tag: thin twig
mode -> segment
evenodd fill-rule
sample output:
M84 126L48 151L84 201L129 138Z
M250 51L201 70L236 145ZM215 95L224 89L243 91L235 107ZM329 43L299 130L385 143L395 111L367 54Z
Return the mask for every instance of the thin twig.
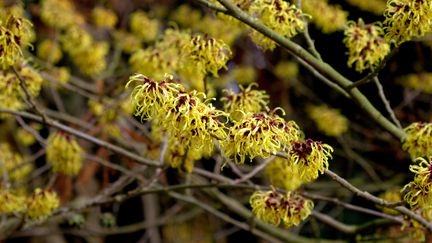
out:
M261 163L257 166L250 172L249 173L244 175L240 178L236 180L235 180L234 184L238 184L244 182L248 180L257 174L262 170L276 158L273 156L272 156Z
M398 127L402 129L402 127L393 110L391 107L389 100L386 97L384 91L384 89L379 80L378 77L374 77L373 79L378 89L380 97L382 100L385 106L387 111L390 115L390 116L393 121Z
M105 141L99 139L95 137L77 130L68 126L64 125L57 121L51 119L46 122L47 126L48 125L56 128L76 136L87 141L88 141L112 151L127 157L139 163L154 167L158 167L162 165L158 161L154 161L143 157L139 155L132 153L120 147ZM34 114L6 109L0 108L0 113L7 113L12 115L19 116L39 122L43 122L43 119L39 116Z

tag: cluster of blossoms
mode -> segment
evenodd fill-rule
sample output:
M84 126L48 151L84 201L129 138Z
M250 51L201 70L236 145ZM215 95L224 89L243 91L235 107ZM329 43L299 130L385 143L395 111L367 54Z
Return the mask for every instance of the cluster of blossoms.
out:
M100 7L97 7L92 10L92 18L93 22L97 27L109 29L113 29L117 23L118 22L118 18L116 14L115 14L113 10Z
M271 163L267 165L264 172L266 176L270 181L273 186L284 189L289 191L293 191L297 189L306 182L301 178L301 173L299 164L290 163L287 159L276 157Z
M69 27L69 26L80 25L84 23L84 17L76 10L74 5L71 1L67 0L42 0L41 3L40 16L43 22L49 26L59 29L65 29Z
M298 31L305 28L303 19L306 15L294 5L282 0L259 0L257 1L253 1L249 4L242 5L243 7L248 6L246 10L251 16L255 16L267 26L279 34L285 37L290 38L297 35ZM265 50L272 50L276 47L276 43L262 34L254 30L250 33L252 40Z
M213 138L224 139L225 135L224 124L220 121L223 116L226 116L224 112L215 109L212 105L202 101L205 97L205 95L196 91L186 92L182 85L174 83L170 78L159 82L150 79L142 75L138 74L131 77L127 85L138 83L134 88L132 95L136 108L135 114L144 119L152 118L155 125L161 128L164 133L169 139L168 147L174 149L170 155L180 159L186 156L186 152L197 153L202 156L192 156L199 157L206 155L210 155L213 150ZM178 159L169 161L174 167L179 168L181 164Z
M314 121L319 131L323 132L326 136L332 136L336 137L341 135L348 130L348 119L341 114L338 110L331 108L325 105L321 105L319 106L308 106L307 109L309 117Z
M357 23L353 21L348 21L348 26L344 32L345 36L343 41L348 49L348 54L349 56L348 63L349 68L355 63L355 69L360 72L366 69L372 69L384 59L390 51L390 45L383 37L384 32L381 26L372 24L365 24L362 19L359 19Z
M60 206L60 201L56 193L54 192L37 188L31 195L27 196L23 196L9 190L0 189L0 214L22 214L28 219L32 220L41 221L45 219L52 214L53 211Z
M322 33L329 33L337 31L343 29L347 21L348 12L342 10L339 5L330 5L327 0L306 0L302 2L302 7L304 12L312 16L312 22L324 32Z
M402 148L410 154L411 158L423 157L432 156L432 123L415 122L410 125L404 129L406 136L402 140Z
M286 122L279 116L273 112L269 114L262 112L255 113L249 112L243 115L242 119L234 122L233 126L230 126L226 140L220 142L225 157L234 159L235 163L239 164L243 164L248 157L251 160L258 156L266 159L277 152L282 151L288 146L294 142L300 140L303 134L298 126L294 121Z
M267 108L269 96L267 95L265 91L255 90L251 88L258 85L254 83L245 88L240 85L240 93L236 93L231 90L224 90L225 94L221 101L224 102L224 110L229 113L231 118L234 120L240 120L245 112L259 112Z
M21 48L25 46L29 46L32 39L33 33L31 29L32 25L27 19L9 14L5 19L0 19L0 69L6 70L10 67L17 65L23 58L23 54Z
M421 37L432 31L432 2L429 0L418 0L414 1L410 0L389 0L387 3L387 7L384 13L386 19L384 22L386 33L385 37L388 42L393 42L398 45L413 38Z
M11 146L7 143L0 143L0 175L7 174L10 181L13 182L17 182L27 177L33 169L33 165L30 163L24 163L22 156L12 150Z
M80 70L83 74L91 76L96 76L100 74L107 67L106 61L106 57L108 53L109 47L108 43L104 42L96 42L90 34L80 26L76 25L67 27L64 32L60 39L64 50L67 52L73 62Z
M265 192L257 191L250 198L250 203L252 207L252 212L260 219L266 222L268 222L274 225L278 225L282 224L286 227L290 227L298 225L303 220L309 216L314 206L313 202L304 198L297 194L290 192L285 194L275 191L269 191Z
M219 69L226 68L226 63L232 54L229 47L222 41L206 36L197 35L193 37L188 31L182 31L171 29L166 30L162 39L156 42L154 46L136 51L131 57L129 61L134 71L145 75L157 80L163 80L166 73L173 74L191 85L191 88L201 91L205 91L204 82L205 76L209 73L217 77Z
M38 96L42 86L43 80L39 73L32 68L27 66L17 66L16 68L17 74L10 72L0 71L0 107L15 110L22 110L25 106L25 94L20 86L20 79L23 79L29 92L33 96ZM4 114L0 114L0 118L4 118L10 115Z
M130 29L132 33L139 37L141 40L145 42L149 42L153 41L157 38L160 28L160 24L158 20L149 18L145 12L140 11L136 11L130 15L129 24Z
M53 171L63 173L67 175L74 175L78 174L82 166L83 154L83 150L75 139L69 135L65 133L61 132L57 132L52 134L48 137L46 150L46 154L47 160L52 166Z
M398 81L401 84L405 87L423 92L427 94L432 94L432 73L428 72L419 72L421 73L416 73L407 75L400 78Z
M407 184L402 190L402 192L406 192L404 199L412 208L429 208L432 201L432 187L431 183L432 177L432 156L430 156L428 161L421 157L414 160L415 165L410 165L410 169L415 175L414 180Z

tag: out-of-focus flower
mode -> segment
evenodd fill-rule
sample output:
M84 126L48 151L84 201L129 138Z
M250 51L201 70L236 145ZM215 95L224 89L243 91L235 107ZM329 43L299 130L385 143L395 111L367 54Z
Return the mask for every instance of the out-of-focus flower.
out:
M39 44L37 48L37 53L38 57L50 63L56 64L62 58L63 54L60 47L58 43L49 39L45 39L40 43Z
M42 0L41 3L41 7L40 14L42 21L46 24L55 28L66 29L70 26L75 25L79 25L84 23L84 17L75 10L75 7L71 1L67 0Z
M52 214L53 211L60 206L60 201L56 193L38 188L37 188L30 197L27 198L27 208L26 215L29 219L34 220L40 221L45 219Z
M406 135L402 140L402 146L403 150L407 151L413 159L419 157L429 156L432 155L432 123L415 122L409 125L408 127L404 128Z
M348 64L350 68L354 63L356 71L360 72L366 69L372 69L378 65L387 55L390 51L390 45L383 37L384 32L380 25L370 24L365 24L362 19L359 19L357 23L353 21L348 21L348 26L344 32L345 36L343 41L348 49L348 56L349 54Z
M48 136L46 151L47 160L52 166L53 171L63 173L67 175L74 175L78 174L82 166L83 154L83 150L77 142L73 137L65 133L61 132L57 132Z
M0 163L4 164L0 168L0 174L6 173L9 179L13 182L18 182L26 178L30 173L33 169L33 163L25 163L21 155L13 151L9 144L5 143L0 143ZM3 171L3 167L5 170L7 171Z
M402 199L400 189L395 189L397 190L388 190L380 194L379 197L389 202L395 202L393 203L400 202ZM399 212L393 209L385 207L381 207L382 211L387 214L397 215L400 214ZM380 206L376 206L379 208L380 208Z
M432 94L432 73L426 72L422 72L418 73L415 73L404 76L398 79L398 83L399 83L405 87L423 92L427 94Z
M255 68L252 66L238 66L232 71L232 75L234 79L238 84L243 85L248 85L252 83L256 80L257 76L257 74Z
M277 64L273 70L274 75L280 79L285 80L295 78L297 77L299 70L298 65L296 62L288 61L282 61Z
M331 108L325 105L315 106L307 106L307 111L309 116L315 123L319 130L328 136L334 136L336 137L341 135L348 130L348 119L341 114L338 110Z
M92 15L93 23L98 27L106 28L109 29L113 29L115 26L118 20L116 13L110 9L108 9L100 7L97 7L92 10Z
M290 192L283 194L276 191L266 191L268 192L256 191L250 198L250 203L252 207L252 211L259 219L277 226L277 225L281 224L287 227L297 226L298 224L309 216L314 206L313 202L300 196L300 195Z
M9 190L6 190L2 188L0 188L0 214L7 214L18 213L22 212L26 210L26 203L25 197L17 195Z
M386 9L386 0L347 0L350 4L357 7L362 10L374 13L376 15L381 15L383 14L385 9Z
M339 5L330 5L327 0L304 0L302 3L302 7L305 13L310 14L312 17L311 21L319 28L325 33L329 33L337 31L343 29L347 21L348 12L342 10Z
M156 40L157 37L159 33L160 24L158 20L149 18L145 12L140 11L136 11L130 15L129 25L131 32L138 36L139 37L145 42L150 42Z
M306 182L301 179L300 166L296 164L290 163L286 159L280 158L276 158L266 166L265 171L266 176L271 182L273 186L284 189L290 191L294 191Z

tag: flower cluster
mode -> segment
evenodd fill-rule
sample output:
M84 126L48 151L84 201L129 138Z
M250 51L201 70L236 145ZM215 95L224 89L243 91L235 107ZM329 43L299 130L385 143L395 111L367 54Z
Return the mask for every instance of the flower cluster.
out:
M233 126L229 128L228 136L226 140L220 142L225 157L232 158L238 164L243 164L248 157L251 160L256 157L268 158L270 155L283 150L288 145L295 141L298 141L303 135L299 127L294 121L286 122L273 111L273 112L269 114L262 112L254 113L250 112L243 115L242 119L235 121Z
M421 91L427 94L432 94L432 73L428 72L419 72L421 73L416 73L407 75L400 78L398 81L401 84L405 87L416 90Z
M49 39L44 39L37 47L37 54L39 58L49 63L55 64L59 62L63 56L63 54L59 44L58 43L54 41Z
M380 194L379 197L389 202L395 202L393 203L399 202L402 200L401 196L400 189L394 189L392 190L388 190ZM400 214L399 212L393 209L385 207L382 207L377 205L378 208L381 208L384 213L389 214L396 215Z
M432 2L429 0L418 0L414 1L410 0L389 0L387 3L387 7L384 13L386 19L384 22L386 33L385 38L390 42L394 42L398 45L413 38L421 37L432 30Z
M267 165L264 172L266 176L270 181L273 186L284 189L289 191L293 191L300 187L300 186L306 182L302 180L301 175L300 166L297 164L291 163L287 160L282 158L275 158L271 163Z
M184 46L185 51L189 58L194 62L195 66L202 66L205 73L210 72L213 76L218 77L218 70L222 68L226 68L226 64L230 57L231 57L232 53L228 45L227 45L222 41L216 40L216 39L204 36L196 35L191 40L188 44Z
M316 179L319 175L319 173L324 173L324 169L329 168L328 159L332 157L331 152L333 152L333 148L331 146L318 141L314 141L310 139L306 139L305 141L301 141L293 142L291 147L289 151L289 162L299 166L300 175L300 179L306 182L310 182Z
M424 207L429 208L432 201L432 183L431 185L432 177L432 156L430 156L428 161L423 158L418 158L413 162L417 164L410 165L410 169L415 175L414 180L407 184L402 190L402 192L406 192L404 199L412 208L418 208Z
M250 203L252 207L252 211L259 219L277 226L282 223L286 227L290 227L298 225L302 221L306 219L310 214L314 206L313 202L304 198L297 194L290 192L285 194L275 191L269 191L265 192L257 191L250 198Z
M0 189L0 214L12 214L23 213L28 219L40 221L45 219L52 214L53 210L59 207L60 203L59 199L56 193L38 188L34 190L33 195L27 196L23 196L19 195L15 192L8 190Z
M0 69L7 70L9 67L17 65L21 60L23 56L21 48L24 46L30 45L32 31L31 29L32 25L27 19L19 17L12 15L8 15L6 21L0 21Z
M52 166L53 171L63 173L67 175L74 175L78 174L80 170L82 165L83 155L83 150L74 138L67 134L62 132L57 132L52 134L48 137L46 151L46 156L48 161Z
M210 155L213 149L213 138L223 139L226 136L223 123L219 119L225 115L225 113L216 109L212 105L200 100L206 96L196 91L186 92L182 85L174 83L169 79L157 82L139 74L130 77L127 87L133 83L138 83L133 90L131 95L136 107L135 115L141 116L142 120L152 118L154 125L168 137L168 147L172 149L172 153L167 155L172 157L171 162L174 167L180 167L182 163L178 160L188 156L194 158L199 158Z
M108 9L100 7L97 7L92 10L92 15L93 23L98 27L109 29L113 29L115 26L118 20L118 18L114 11L110 9Z
M26 178L30 173L33 169L33 165L30 163L24 163L24 162L21 156L13 151L9 144L5 143L0 143L0 163L3 163L0 167L0 175L3 175L3 173L6 173L11 181L12 182L16 182ZM7 171L3 171L4 168Z
M290 38L296 35L298 30L304 30L304 24L303 17L305 17L301 10L297 9L295 5L291 4L286 1L280 0L260 0L256 1L252 1L248 9L249 15L255 16L267 26L284 37ZM254 30L251 33L251 38L261 47L265 50L272 50L276 47L276 43L262 34Z
M355 63L355 69L360 72L366 69L372 69L380 63L387 55L390 51L390 46L386 40L382 36L384 32L381 26L372 24L365 24L362 19L359 19L357 23L353 21L349 21L346 29L344 33L345 37L343 41L348 49L348 56L349 54L348 64L349 68Z
M0 188L0 214L8 214L24 212L26 210L26 206L25 201L26 203L25 197L18 195L15 193L9 190L7 190Z
M154 41L157 37L159 32L160 26L160 24L158 20L154 19L150 19L145 12L140 11L136 11L130 15L129 26L132 32L133 33L137 36L143 41L145 42L149 42Z
M415 122L410 125L404 129L406 136L402 140L402 148L410 154L411 158L423 157L432 155L432 123Z
M80 25L84 23L84 17L76 10L74 4L69 0L42 0L41 3L40 15L43 22L48 25L60 29L65 29L71 26L76 25Z
M224 102L224 110L229 113L231 118L235 120L239 120L245 112L259 112L268 109L268 101L269 97L265 91L256 90L252 90L252 87L258 84L254 83L245 88L240 85L240 93L236 93L231 90L224 90L225 94L221 101Z
M342 10L339 5L330 5L327 0L305 0L302 5L304 12L312 16L312 22L324 32L322 33L329 33L337 31L343 29L347 21L348 12Z
M92 36L88 33L81 27L77 25L73 25L68 27L65 31L61 37L61 42L65 51L68 53L73 62L80 70L83 74L91 76L96 76L100 74L105 69L107 65L106 61L106 57L108 53L109 47L108 43L104 42L95 42Z
M338 110L331 108L325 105L321 105L319 106L308 106L307 109L309 117L314 121L318 129L326 135L328 136L332 136L336 137L341 135L348 130L348 119L341 114Z
M16 74L10 72L6 72L0 71L0 107L15 110L22 110L25 106L25 95L23 91L20 86L20 81ZM32 96L38 96L43 83L43 80L39 73L30 67L27 66L21 67L20 66L16 68L19 76L24 80L27 88ZM0 118L5 118L9 116L6 114L1 114Z
M52 214L53 211L60 206L60 201L56 193L38 188L36 188L30 197L27 198L27 206L26 215L29 219L34 220L40 221L45 219Z

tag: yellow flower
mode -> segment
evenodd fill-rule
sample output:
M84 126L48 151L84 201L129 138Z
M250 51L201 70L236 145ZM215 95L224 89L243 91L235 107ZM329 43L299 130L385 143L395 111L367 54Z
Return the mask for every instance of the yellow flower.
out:
M284 149L286 145L298 140L302 137L302 133L297 125L294 121L286 122L283 119L272 112L270 115L260 111L260 113L245 113L242 119L234 122L233 126L229 128L227 139L219 142L225 157L234 159L235 163L242 164L245 162L246 157L251 160L256 157L268 158L270 155L275 153Z
M0 162L4 165L0 167L0 175L6 172L11 182L18 182L23 179L27 178L27 177L33 169L33 163L24 163L23 159L20 154L14 152L10 146L6 143L0 143ZM7 171L5 172L3 171L3 167Z
M409 166L409 168L411 172L415 173L415 178L416 182L420 185L427 191L432 192L432 186L430 183L432 180L432 154L429 158L429 162L425 159L420 157L414 160L414 163L417 163Z
M154 117L162 111L166 112L166 110L169 104L174 102L174 98L180 88L180 85L174 83L169 80L165 81L157 82L141 74L137 74L130 77L129 81L126 86L126 88L135 83L139 83L134 88L131 94L132 99L134 103L135 109L135 115L141 116L141 120L152 118Z
M329 145L314 141L310 139L306 139L305 141L295 141L293 142L289 152L289 157L288 159L290 163L295 164L299 166L300 176L301 179L307 182L314 181L319 175L319 173L324 173L324 170L328 168L328 159L332 157L331 152L333 152L333 148Z
M304 23L303 18L305 15L293 5L283 0L258 0L252 2L247 11L253 16L255 16L270 28L285 37L290 38L296 35L299 30L304 30ZM251 33L252 40L265 50L272 50L276 47L276 43L260 33L254 30Z
M279 62L275 67L273 71L274 75L280 79L285 80L295 78L297 77L299 70L298 65L296 62L288 61L281 61L283 62Z
M409 88L423 92L427 94L432 94L432 73L426 72L418 72L420 73L416 73L410 74L402 77L397 81L401 84L405 87Z
M348 130L348 121L338 110L330 108L324 104L319 106L308 106L307 111L309 116L315 123L319 130L328 136L332 136L336 137L341 135Z
M62 132L57 132L52 134L48 137L46 151L47 160L52 166L53 171L63 173L67 175L77 175L81 169L83 157L83 150L74 138L67 134Z
M194 26L201 21L202 16L201 12L197 10L192 8L187 4L182 4L174 10L174 11L171 15L171 19L181 26L184 27L190 28Z
M24 197L17 195L9 190L7 190L0 188L0 214L7 214L18 213L22 212L26 210L25 197Z
M23 57L21 47L25 46L30 45L29 40L29 34L31 34L31 30L32 24L27 19L16 17L12 15L8 15L7 19L4 23L0 20L0 67L3 71L9 68L9 67L17 65L19 61L21 61Z
M224 104L224 110L229 113L232 119L237 120L241 119L244 113L252 112L259 112L264 110L268 110L269 96L265 91L256 90L252 90L252 87L258 85L255 83L250 85L246 88L240 85L240 93L236 93L230 90L223 90L225 94L221 100Z
M29 219L34 220L39 220L37 221L43 220L50 216L54 210L60 206L60 202L58 197L56 193L38 188L37 188L30 197L27 198L27 208L26 215Z
M265 171L264 170L266 176L271 182L273 186L284 189L289 191L293 191L300 187L300 186L306 182L302 180L300 176L301 175L300 166L296 164L289 163L286 159L280 158L276 158L266 166Z
M410 154L411 158L414 158L426 156L430 156L432 153L432 123L415 122L409 125L408 127L404 128L406 135L402 140L402 148Z
M348 12L341 10L341 7L338 5L330 5L327 0L303 0L302 5L304 12L312 16L312 22L324 32L322 33L329 33L337 31L343 29L347 21Z
M78 13L75 9L75 7L71 1L67 0L42 0L41 3L40 15L43 22L46 24L55 28L63 29L67 29L69 26L82 24L84 21L84 17Z
M58 43L49 39L45 39L38 45L37 49L37 53L38 57L50 63L55 64L59 62L63 55L59 45L58 44Z
M427 190L431 188L425 188L421 182L422 181L414 180L404 186L401 192L405 194L403 198L412 208L428 207L431 205L432 201L432 192Z
M203 37L198 35L193 37L191 41L184 47L186 55L192 60L197 63L203 65L205 71L214 75L212 76L218 77L218 70L222 68L226 68L226 64L229 59L233 55L228 45L223 42L223 41L208 37Z
M115 12L110 9L108 9L100 7L97 7L92 10L92 15L93 23L98 27L106 28L109 29L113 29L115 26L118 20L117 16L116 16Z
M399 202L402 200L400 190L398 189L394 190L388 190L380 194L379 197L389 202ZM381 208L382 211L387 214L397 215L400 214L399 212L393 209L385 207L382 207L377 205L378 208Z
M348 26L344 32L345 36L343 41L348 49L348 56L349 54L348 64L350 68L354 63L356 71L360 72L366 69L373 69L385 58L390 51L390 45L382 36L384 32L380 25L368 24L364 24L363 20L359 19L357 23L353 21L348 21Z
M386 33L385 38L390 42L394 42L398 45L413 38L418 38L423 36L427 33L431 32L432 28L432 2L429 0L389 0L387 3L387 7L384 13L386 19L384 22Z
M257 218L277 226L282 223L286 227L290 227L298 225L298 224L309 216L314 206L313 202L304 198L297 194L289 192L285 194L275 191L269 191L265 192L257 191L250 198L250 203L252 207L252 211Z
M161 50L154 48L150 47L146 49L141 49L132 54L129 60L129 62L132 67L133 71L137 72L156 80L160 80L164 79L167 73L172 73L174 70L173 64L171 59L167 59L164 54L165 54L163 50Z
M255 68L252 66L237 66L232 72L233 77L236 82L242 85L248 85L252 83L256 80L257 76L257 74Z
M136 36L128 32L121 30L115 30L114 35L115 45L121 47L122 51L128 54L132 54L133 53L141 48L141 43L140 39Z
M132 13L130 17L129 24L130 29L134 34L138 36L145 42L150 42L156 40L157 37L159 32L160 24L158 20L156 19L150 19L147 15L147 14L141 11L137 11L133 13Z

